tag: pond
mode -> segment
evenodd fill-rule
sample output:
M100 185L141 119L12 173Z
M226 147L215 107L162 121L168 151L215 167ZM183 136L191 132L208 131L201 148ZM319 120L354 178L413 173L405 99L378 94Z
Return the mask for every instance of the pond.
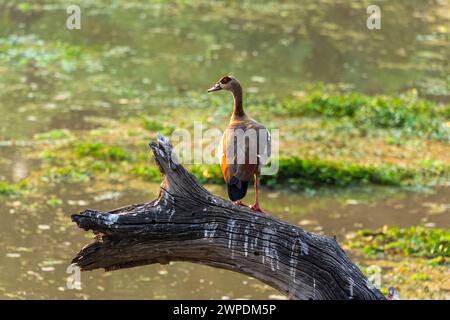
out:
M87 207L103 210L154 199L160 187L156 184L147 192L132 190L125 192L111 188L90 192L74 187L46 191L64 200L64 204L57 210L46 204L35 210L31 209L36 200L13 200L1 204L2 219L0 245L4 250L0 258L0 295L9 298L50 298L133 299L161 298L178 299L188 298L201 299L222 299L231 298L262 299L283 297L274 290L249 277L231 272L187 263L178 262L167 265L154 265L110 272L94 271L81 274L82 290L68 290L66 286L67 268L72 257L92 236L86 235L69 220L68 213L75 213ZM347 232L364 228L378 228L386 224L403 226L416 225L420 223L438 225L443 228L450 228L450 223L445 208L448 204L448 188L442 188L429 193L416 193L392 189L367 187L362 189L339 191L330 189L322 190L314 195L302 192L297 194L284 191L263 190L262 202L266 209L278 217L301 226L307 230L320 234L337 235L339 242ZM223 186L207 186L210 191L225 197L227 192Z
M179 1L170 2L112 1L79 1L82 14L82 30L67 30L66 23L65 1L34 1L20 4L0 0L0 181L14 182L31 176L37 162L26 157L35 134L53 129L88 130L96 127L88 118L97 117L119 120L142 115L156 116L162 110L182 110L199 107L190 105L222 74L233 73L245 84L249 98L272 94L274 99L297 93L316 84L332 85L346 92L353 90L370 94L398 94L415 88L422 97L441 102L450 102L449 3L444 1L419 1L403 0L382 2L382 30L367 30L367 3L351 1L293 1L273 2L247 1L197 1L195 5ZM146 185L146 189L109 186L94 190L85 184L59 184L49 186L34 195L8 198L0 196L0 252L0 298L129 299L133 298L208 299L246 298L250 299L283 298L276 291L251 278L230 272L187 263L172 263L166 266L156 265L112 272L95 271L82 274L82 290L70 290L66 288L67 268L72 257L92 236L77 228L68 217L88 207L105 210L136 202L153 200L158 192L158 184ZM449 228L449 187L440 187L418 192L386 187L351 187L344 189L325 189L300 191L264 189L262 203L273 214L310 231L344 238L346 233L365 227L377 228L387 224L406 226L421 224ZM225 197L224 185L208 185L209 190ZM48 203L50 195L62 201L58 204Z
M367 93L398 93L416 87L421 96L428 96L437 100L449 101L449 6L447 2L401 0L383 3L382 29L369 31L366 26L366 5L364 1L291 1L262 3L258 1L222 2L197 1L195 5L174 5L167 2L116 1L112 6L99 1L83 1L81 7L82 30L67 30L64 1L40 1L20 6L1 0L0 41L0 137L14 138L51 128L84 128L83 118L87 115L126 116L133 112L154 111L158 108L187 105L190 92L203 93L221 74L233 73L244 83L249 95L268 94L280 97L302 90L309 84L320 82Z

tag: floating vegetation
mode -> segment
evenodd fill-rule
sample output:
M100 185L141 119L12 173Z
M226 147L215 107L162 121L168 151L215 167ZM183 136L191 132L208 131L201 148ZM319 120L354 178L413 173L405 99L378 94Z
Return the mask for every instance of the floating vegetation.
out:
M347 235L347 238L343 245L350 255L354 255L356 259L361 261L360 268L363 273L381 286L380 290L387 296L389 287L395 287L400 294L401 299L444 299L448 280L448 268L450 264L450 229L430 228L421 225L403 228L396 226L386 226L377 230L364 229Z
M150 131L155 132L159 132L165 135L169 136L176 128L174 125L170 124L164 123L161 121L159 121L150 117L143 117L142 122L144 128Z
M316 159L302 159L295 157L280 159L279 172L273 176L265 176L264 179L267 180L269 185L285 182L299 186L315 186L326 185L347 186L353 184L366 184L371 183L385 185L398 185L415 177L416 173L414 171L403 168L392 166L381 166L377 167L318 160Z
M327 161L303 159L293 157L280 159L279 171L275 175L263 176L262 182L271 187L276 187L285 186L297 188L328 186L345 186L361 184L373 184L397 186L402 185L408 185L414 183L426 183L425 175L429 178L438 177L448 177L448 170L426 171L416 171L400 167L392 166L381 166L377 167L365 166ZM186 167L201 183L223 183L223 179L219 165L195 165ZM136 175L142 177L148 181L157 182L161 179L161 175L156 167L150 167L146 162L133 167L131 172Z
M115 146L109 146L102 143L94 143L83 142L75 144L75 154L79 157L92 157L96 159L102 160L113 161L121 161L130 160L131 156L124 150L119 147Z
M161 174L158 168L149 166L144 164L140 164L142 165L136 165L132 167L131 172L131 173L144 179L151 182L159 182L161 179Z
M435 151L422 160L416 158L418 148L427 148L427 139L403 139L401 143L394 143L389 139L375 140L377 147L368 149L364 162L358 159L358 154L353 155L356 151L361 155L367 144L367 138L356 144L355 139L359 139L345 133L337 134L332 130L323 132L323 137L316 138L312 136L319 131L323 124L311 122L316 127L305 127L305 136L300 137L300 141L286 143L291 147L282 149L290 152L281 155L278 172L274 175L263 176L263 183L269 187L286 186L293 188L310 188L324 186L336 186L343 187L352 185L371 184L399 186L423 185L444 183L450 179L450 166L445 160L446 154L441 152L448 147L441 142L435 142ZM35 135L35 139L57 139L71 137L68 143L49 145L39 152L39 156L45 166L50 166L44 176L53 182L87 182L94 176L101 178L136 176L152 182L159 182L162 176L155 164L149 161L150 155L146 146L151 138L148 134L148 129L154 133L168 128L161 123L148 117L135 117L121 123L113 122L104 122L103 127L85 131L76 131L55 130ZM219 165L197 165L185 165L202 183L224 183ZM386 158L393 158L396 151L401 162L387 162L380 158L382 148L386 148ZM307 153L295 150L308 144ZM167 129L170 131L175 127L175 123ZM337 123L332 122L328 125L332 127ZM361 143L361 149L354 148ZM414 150L407 153L403 150ZM371 160L379 158L375 163ZM284 115L279 121L285 120ZM325 146L321 141L327 141Z
M53 167L47 170L44 174L41 179L46 182L63 183L82 183L90 181L92 176L92 173L86 170L82 169L77 169L76 167L68 166L61 167Z
M35 135L35 138L39 140L54 140L65 139L71 137L71 134L69 130L65 129L56 129L43 133L39 133Z
M62 205L63 204L63 200L54 196L52 196L45 202L52 207L58 207Z
M29 184L27 180L21 180L20 182L16 183L9 183L5 181L1 181L0 184L0 196L8 196L17 195L19 194L27 188Z
M348 242L349 248L359 248L367 255L372 257L380 255L390 256L395 255L411 256L430 259L430 264L444 264L449 262L450 254L450 231L445 229L429 228L422 226L415 226L407 228L400 228L396 226L386 226L378 230L361 230L349 236Z
M35 35L11 35L5 38L0 38L0 60L22 68L30 67L31 66L40 70L51 70L54 72L71 72L75 71L78 65L83 61L78 59L82 56L84 50L80 47L69 44L61 41L55 42L47 42L39 38Z
M361 19L348 19L365 14L367 3L354 1L230 1L188 0L128 1L83 0L76 3L82 8L82 32L65 29L67 0L14 1L1 1L0 38L0 175L0 201L2 212L1 244L3 252L0 298L45 299L82 299L167 297L181 299L188 295L195 298L281 298L265 286L245 278L245 285L235 286L234 276L182 263L171 266L169 279L166 270L138 270L137 290L123 290L109 286L107 277L84 273L83 292L68 290L60 280L75 244L85 240L70 220L70 215L99 200L105 208L148 199L148 192L155 192L162 177L148 150L148 143L159 132L169 137L178 128L192 132L195 120L210 128L224 129L233 106L228 94L208 95L205 91L230 65L245 87L245 102L249 115L271 128L280 129L280 169L277 175L264 177L263 185L278 188L300 188L313 198L305 207L298 192L287 191L286 206L279 206L273 211L294 223L301 219L306 228L331 204L320 198L319 186L337 186L326 192L346 193L347 205L362 206L366 200L381 205L386 198L402 198L407 189L417 191L430 190L429 184L449 183L450 82L448 65L448 1L384 1L383 12L399 13L395 19L383 19L383 31L372 33L361 27ZM382 289L385 294L389 285L398 288L402 298L448 299L448 252L439 246L448 247L448 233L418 229L386 230L382 235L372 236L369 232L356 236L354 250L382 269ZM219 165L185 165L203 183L224 184ZM444 190L437 204L428 204L419 215L438 221L448 206ZM206 282L193 292L169 289L184 279L197 277ZM119 283L129 283L129 274L116 274ZM363 216L344 218L349 227ZM416 215L405 216L405 224L415 224ZM374 219L374 225L391 213L387 210ZM402 186L401 193L399 188L377 188L374 184ZM367 190L361 200L356 194L367 183ZM263 197L286 192L277 190L264 193ZM299 218L307 212L318 216L306 219ZM220 194L222 186L210 186ZM273 209L276 198L268 197ZM418 198L428 200L428 195L422 194Z
M439 104L418 98L416 90L396 97L388 96L369 96L359 93L330 93L319 90L315 90L296 97L288 98L274 105L269 105L273 111L281 115L310 116L322 116L335 119L350 119L356 127L368 128L372 127L386 129L401 129L403 134L446 141L450 143L450 129L447 125L449 106Z

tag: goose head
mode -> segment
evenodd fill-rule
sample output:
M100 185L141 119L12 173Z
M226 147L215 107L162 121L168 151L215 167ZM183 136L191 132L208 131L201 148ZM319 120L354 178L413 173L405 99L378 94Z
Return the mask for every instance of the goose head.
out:
M245 114L243 107L243 91L241 86L237 79L232 76L228 75L223 77L210 88L207 92L212 92L222 90L226 90L232 93L234 100L234 105L233 116L244 116Z
M238 86L240 87L239 83L235 77L229 75L223 77L209 89L208 88L208 92L212 92L224 89L222 90L232 91Z

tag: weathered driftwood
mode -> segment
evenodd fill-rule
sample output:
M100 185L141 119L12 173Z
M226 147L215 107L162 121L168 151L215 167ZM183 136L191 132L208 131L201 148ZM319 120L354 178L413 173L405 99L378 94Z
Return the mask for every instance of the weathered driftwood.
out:
M81 228L94 231L97 235L95 241L82 249L72 261L83 270L103 268L107 271L155 263L167 264L171 261L187 261L230 270L251 276L271 286L292 299L385 299L379 290L373 288L361 272L351 261L333 238L315 235L271 216L256 212L213 195L201 186L194 176L187 172L183 166L177 163L172 147L166 138L159 136L158 142L149 144L164 177L158 198L152 202L127 206L104 213L93 210L88 210L72 216L72 220Z

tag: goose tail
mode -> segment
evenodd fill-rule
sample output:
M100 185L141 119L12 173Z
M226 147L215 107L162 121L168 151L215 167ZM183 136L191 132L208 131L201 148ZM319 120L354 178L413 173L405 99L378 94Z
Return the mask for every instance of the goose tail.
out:
M235 201L240 200L244 198L247 192L248 186L248 181L242 181L235 177L234 178L233 176L228 184L228 195L231 201Z

